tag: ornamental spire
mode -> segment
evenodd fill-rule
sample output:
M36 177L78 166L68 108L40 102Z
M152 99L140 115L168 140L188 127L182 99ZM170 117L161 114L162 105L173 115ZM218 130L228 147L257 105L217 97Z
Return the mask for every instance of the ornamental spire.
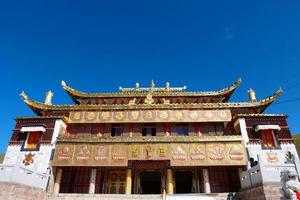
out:
M166 90L169 91L170 89L170 83L168 82L166 82Z
M155 86L154 80L151 80L150 84L150 88L153 89Z
M20 94L20 96L21 96L23 100L28 100L28 96L26 95L24 91L23 90Z
M47 105L52 105L52 98L54 94L50 89L47 93L46 91L46 95L44 103Z
M254 102L252 101L256 101L256 95L255 91L251 88L250 87L248 91L249 101Z

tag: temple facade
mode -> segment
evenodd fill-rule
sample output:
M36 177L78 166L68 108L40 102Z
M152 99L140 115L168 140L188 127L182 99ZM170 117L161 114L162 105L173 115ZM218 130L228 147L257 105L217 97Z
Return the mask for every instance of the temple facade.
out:
M264 114L265 109L282 93L281 89L265 99L257 100L253 89L248 90L249 100L245 102L229 102L231 95L241 83L240 79L233 84L221 90L200 92L189 92L186 87L171 87L169 83L162 87L156 87L152 80L149 87L140 87L139 82L132 88L126 88L120 87L118 92L112 93L86 93L72 88L62 81L62 87L75 103L71 105L52 105L53 92L48 92L43 103L30 99L24 92L20 93L24 101L37 116L31 117L16 117L16 126L13 132L1 170L0 178L27 184L21 181L29 170L32 175L31 185L39 187L53 194L74 193L89 194L144 194L215 193L236 193L243 188L254 187L250 171L259 166L289 166L299 160L286 120L287 116L282 114ZM280 172L269 172L276 176L276 181L280 180ZM21 175L16 175L13 171L23 171ZM292 169L297 171L297 166L293 165Z

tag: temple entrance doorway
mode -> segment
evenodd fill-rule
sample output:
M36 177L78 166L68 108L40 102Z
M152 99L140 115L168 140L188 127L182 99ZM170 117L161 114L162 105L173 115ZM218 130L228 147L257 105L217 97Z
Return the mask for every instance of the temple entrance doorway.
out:
M161 192L161 172L157 171L142 171L140 175L140 181L141 193L144 194L160 194Z
M175 190L176 193L191 193L192 191L193 183L193 179L192 172L190 171L179 171L175 172L175 181L176 185Z

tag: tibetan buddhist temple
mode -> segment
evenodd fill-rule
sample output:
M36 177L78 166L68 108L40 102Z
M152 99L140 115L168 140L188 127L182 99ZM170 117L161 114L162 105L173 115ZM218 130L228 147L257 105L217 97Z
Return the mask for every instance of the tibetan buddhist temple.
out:
M15 126L0 173L0 181L12 180L39 188L55 196L73 193L90 195L103 194L130 195L144 195L155 194L159 195L194 194L236 194L241 191L275 182L280 182L280 174L285 168L297 172L295 161L300 162L287 123L287 114L265 114L265 110L282 94L281 88L270 96L259 100L251 88L248 92L249 100L242 102L230 102L230 97L241 83L240 79L231 85L223 89L211 91L188 91L187 87L172 87L168 82L163 86L157 87L153 80L148 87L141 87L138 82L133 88L121 87L115 93L86 93L73 88L62 81L62 87L75 104L69 105L52 105L53 92L48 91L44 102L32 100L23 91L20 95L25 103L36 115L31 117L17 117Z

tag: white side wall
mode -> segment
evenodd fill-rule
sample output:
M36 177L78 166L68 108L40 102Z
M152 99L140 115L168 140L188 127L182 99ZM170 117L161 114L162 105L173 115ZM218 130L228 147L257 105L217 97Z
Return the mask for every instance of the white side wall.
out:
M299 174L300 170L299 157L295 145L290 143L282 144L279 145L279 148L273 149L263 149L261 144L249 144L249 139L246 127L246 123L244 118L240 118L238 121L245 144L246 150L250 160L251 156L255 161L258 161L258 166L252 167L248 164L248 170L244 172L241 178L242 184L249 186L247 177L251 177L252 181L256 180L260 183L267 181L271 181L280 182L281 178L280 175L281 171L286 169L294 171L295 169ZM286 156L288 152L291 152L294 157L294 163L288 163ZM261 178L259 180L256 176ZM261 168L258 170L256 169Z
M31 173L30 175L28 173L28 179L30 177L32 180L32 173L34 173L36 173L38 178L38 174L42 175L46 175L49 171L49 162L51 158L51 154L55 147L56 141L58 136L60 132L64 132L66 128L66 124L59 118L55 123L53 134L51 141L51 144L41 144L39 150L40 151L21 151L21 145L9 145L2 165L0 165L1 168L0 175L0 181L6 181L21 182L16 180L21 178L15 170L21 171L19 170L29 170ZM25 159L25 155L30 153L34 154L33 163L27 166L24 165L23 160ZM39 180L34 183L34 181L29 184L34 186L36 182L40 184L41 180ZM49 178L44 178L43 181L47 183ZM5 176L6 177L11 180L2 180ZM22 175L23 180L25 176L27 175ZM1 175L4 171L6 174ZM6 173L12 173L11 175ZM25 183L26 185L26 180ZM46 184L41 184L44 185Z

